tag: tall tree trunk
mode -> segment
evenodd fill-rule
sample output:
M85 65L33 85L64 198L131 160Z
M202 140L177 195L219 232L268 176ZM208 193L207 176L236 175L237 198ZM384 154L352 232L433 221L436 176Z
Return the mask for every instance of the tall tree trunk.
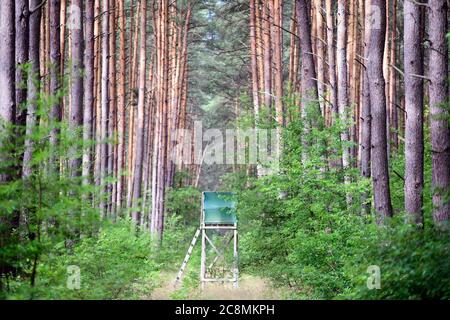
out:
M391 154L390 149L391 140L390 139L391 135L390 112L391 114L390 97L389 92L390 82L389 84L390 79L389 58L390 51L389 47L390 23L390 14L388 8L388 4L386 4L386 9L385 13L386 17L386 23L385 38L383 60L383 75L385 80L386 110L387 115L386 118L387 142L386 148L387 146L388 162Z
M13 167L11 153L15 151L4 147L15 142L10 126L15 124L16 112L15 79L16 75L15 70L15 25L14 21L15 17L15 6L13 1L1 1L0 4L0 164L0 186L4 183L16 178L20 172L19 166ZM14 229L18 227L21 216L19 210L14 210L10 216L3 208L0 217L0 246L3 250L7 244L12 244L10 239ZM9 289L8 280L8 274L16 268L8 263L0 262L0 290L3 292ZM27 12L28 8L23 11ZM4 286L5 282L8 285Z
M274 88L275 104L276 116L277 122L279 126L284 126L284 112L282 100L283 98L283 81L282 58L283 54L282 49L282 33L280 28L283 24L282 19L282 5L280 0L273 0L273 6L274 10L273 15L273 44L274 74Z
M282 7L281 0L273 0L273 27L272 25L273 44L274 77L274 87L275 109L277 125L276 136L277 134L277 143L275 149L277 156L281 156L282 136L282 128L285 123L283 100L283 80L282 59L283 53L281 25L283 24L282 19Z
M392 14L392 27L390 31L390 59L389 76L390 74L389 83L390 119L392 142L394 148L397 149L398 147L398 123L397 100L397 89L396 84L397 74L393 67L396 65L397 55L396 56L397 38L397 0L393 0L391 4Z
M255 26L256 40L256 44L258 71L258 84L260 108L263 103L264 99L264 53L263 30L263 24L261 16L262 15L261 4L261 0L255 0Z
M256 27L256 10L260 10L257 7L255 10L255 0L250 0L250 37L251 59L252 88L253 105L255 122L255 127L258 131L259 121L259 115L260 103L259 99L260 95L259 90L258 67L258 53L257 46ZM256 167L257 172L257 176L260 176L260 167L258 164Z
M259 119L259 105L258 78L257 53L257 43L255 25L256 25L255 14L255 0L250 0L250 36L251 58L252 85L253 104L255 120L255 124L258 125Z
M334 25L332 0L326 0L326 11L327 33L327 49L328 69L328 73L330 88L330 100L331 106L333 110L334 116L337 116L339 112L338 106L337 89L336 63L335 51L334 38Z
M297 70L298 64L298 41L296 33L297 28L296 23L296 1L294 0L292 2L292 10L290 28L290 35L289 58L289 66L288 70L289 74L288 76L289 94L294 98L294 93L296 89L296 84L297 76L298 68Z
M162 17L161 16L161 6L157 6L155 1L153 2L154 10L153 9L154 38L156 55L155 68L155 76L156 80L155 89L155 110L156 108L155 118L153 147L152 164L152 179L151 183L152 195L151 207L150 226L150 233L153 237L157 234L158 214L158 175L160 168L160 146L162 142L162 111L161 94L162 70L161 63L162 59L161 54L162 54L161 24Z
M364 51L364 68L361 69L362 74L361 78L363 83L362 85L361 98L361 136L360 167L361 175L366 178L370 178L371 174L371 124L372 120L370 100L370 86L368 74L369 42L371 33L370 18L370 1L367 1L364 9ZM364 205L364 209L366 213L370 213L370 205ZM364 195L363 201L368 201L368 195Z
M352 39L351 44L349 47L350 52L348 54L350 91L349 94L350 102L350 106L352 106L352 113L351 115L353 122L350 128L350 133L349 140L354 143L350 146L350 163L352 167L356 167L358 163L358 158L359 128L360 114L359 107L360 109L359 92L358 93L360 81L361 83L359 65L356 61L357 54L360 47L360 33L358 28L361 24L359 20L358 2L356 0L352 0L350 6L350 17L352 21L351 26L351 32L348 36Z
M168 43L168 30L169 22L168 13L169 5L167 0L162 0L159 4L157 17L155 23L157 50L157 88L156 101L158 110L157 113L157 138L155 135L155 147L157 144L155 151L154 165L156 165L152 179L152 216L150 230L151 234L157 236L159 241L161 241L164 227L164 205L166 186L168 147L168 120L167 116L168 108L168 59L169 50Z
M82 75L83 65L83 48L84 46L83 31L82 0L72 0L71 5L71 10L70 14L72 19L77 19L73 23L70 31L71 35L71 41L70 45L71 53L71 65L70 80L71 84L70 99L70 112L69 125L73 133L83 125L83 79ZM72 151L71 158L70 168L72 176L80 176L82 172L81 168L82 160L77 154L78 150L74 147Z
M116 59L115 55L116 47L116 9L115 0L110 0L109 22L109 52L108 56L109 68L108 84L109 88L109 102L108 125L108 133L110 139L115 139L116 120L117 116L116 103ZM116 160L115 162L116 148L116 144L109 142L108 145L108 166L107 173L109 177L116 178L115 174ZM115 206L115 197L116 185L111 182L109 182L107 186L108 200L107 207L108 213L112 216Z
M157 224L157 229L158 240L161 241L164 227L165 198L166 184L165 185L167 171L168 139L168 119L167 115L168 103L167 95L168 89L168 72L169 74L168 65L169 64L168 57L168 33L169 17L168 13L169 7L169 3L167 0L163 0L161 8L161 47L162 51L161 70L162 79L161 88L161 100L163 117L162 118L162 124L160 152L160 156L159 163L160 163L158 177L158 187L159 191L157 201L158 211Z
M117 177L117 187L116 206L119 210L122 204L123 186L124 182L123 171L125 160L125 134L126 116L125 112L126 94L126 27L125 4L125 0L120 0L118 5L119 13L119 74L117 84L117 89L118 95L117 99L118 117L118 144Z
M59 90L61 89L61 50L60 33L61 27L60 18L61 12L60 1L56 0L51 0L49 3L50 34L49 32L50 52L50 93L55 99L50 111L50 122L60 122L62 119L62 113ZM56 125L50 132L50 143L54 149L58 142L58 137L59 131ZM55 154L52 154L51 161L51 165L53 169L57 170L59 162Z
M140 11L141 9L140 18L140 34L139 57L138 94L137 119L136 141L134 178L133 187L133 203L132 205L134 209L132 213L132 219L134 223L138 224L140 220L140 207L138 202L142 194L142 176L144 140L144 120L145 116L144 111L146 75L146 20L147 0L141 0Z
M334 22L334 8L332 0L326 0L326 25L327 33L326 31L327 43L327 51L328 81L329 85L328 94L328 105L331 110L328 111L331 113L329 122L330 124L335 123L339 116L338 91L337 83L336 64L336 50L334 32L335 23ZM335 147L331 152L333 154L332 158L333 158L330 162L330 166L335 167L342 167L342 157L338 157L338 151Z
M301 70L300 93L301 91L301 116L304 121L304 135L308 134L311 126L317 125L316 119L320 112L320 108L318 103L318 99L316 79L316 72L314 63L310 17L311 11L310 2L303 0L297 0L296 8L297 12L297 33L299 37L300 46ZM301 137L304 150L301 154L302 162L306 162L308 156L307 153L307 149L308 141L303 137Z
M155 109L154 98L154 70L155 52L153 51L150 60L149 73L146 86L150 91L147 95L144 103L147 107L147 113L145 121L146 125L144 129L146 132L144 155L143 166L144 164L143 173L143 191L142 202L141 225L148 229L150 218L147 202L149 193L149 182L151 179L151 173L153 154L154 153L153 144Z
M301 62L302 60L301 75L301 83L302 105L302 114L306 116L307 109L311 103L316 103L318 99L316 79L316 72L314 62L311 36L310 13L307 0L297 0L297 19L298 35L300 38Z
M386 19L385 12L386 5L384 0L371 0L371 22L370 26L371 30L369 45L368 68L367 66L370 95L370 100L372 119L372 129L371 133L372 145L371 155L372 165L372 175L374 199L374 206L378 216L378 223L381 223L385 217L391 217L393 213L392 208L390 192L387 150L386 146L387 142L386 129L386 107L385 84L383 73L383 54L384 48Z
M37 109L37 103L40 87L40 62L39 58L40 42L40 31L41 15L40 0L30 0L29 5L30 14L29 29L29 34L30 38L29 49L30 70L27 83L27 107L26 130L25 148L23 162L23 170L22 174L24 178L30 177L32 171L31 164L33 149L33 141L31 137L36 125L37 117L36 113Z
M94 16L96 17L94 21L94 94L95 116L95 142L96 140L95 149L94 172L94 182L96 187L100 189L101 179L101 165L102 161L101 152L102 145L101 136L101 123L102 119L101 112L101 89L100 82L102 69L101 66L101 21L100 17L101 13L101 5L100 0L95 0L94 5ZM97 201L97 205L100 207L101 201ZM101 198L101 191L99 195Z
M173 179L174 164L171 157L172 151L176 141L172 141L172 134L175 128L177 120L177 93L176 95L178 72L178 66L177 43L180 33L176 21L179 19L176 12L178 9L174 6L170 6L169 15L168 38L169 36L168 45L168 85L167 99L168 115L168 136L167 155L168 153L166 168L167 168L166 175L166 186L171 187Z
M271 31L270 21L271 21L270 17L271 13L268 5L268 1L262 1L262 12L263 28L262 27L263 34L263 44L264 48L263 52L264 58L264 107L270 110L272 103L272 72L271 68L272 64L271 45L271 36L270 29Z
M41 80L41 88L42 92L49 92L49 81L48 77L49 71L48 67L49 67L49 40L50 36L49 23L49 9L50 7L48 1L42 4L41 28L40 39L40 73L42 77Z
M418 77L423 75L422 32L423 23L421 11L421 6L409 0L405 0L404 5L404 58L405 80L405 108L406 112L405 139L405 209L412 223L420 224L423 223L423 213L422 209L423 203L423 187L424 179L423 175L424 165L423 104L423 79Z
M10 1L1 1L0 4L0 98L0 129L3 130L5 126L15 123L15 51L15 25L14 21L15 15L15 9L14 2ZM0 172L0 183L10 180L11 172ZM3 152L0 155L0 162L8 161Z
M340 120L344 123L348 123L347 115L349 104L347 74L347 10L345 0L338 0L337 41L337 65L338 95L338 106ZM342 144L342 164L344 169L348 169L350 164L350 150L348 145L349 141L349 133L347 127L342 130L340 137ZM344 178L345 183L349 185L350 181L347 173ZM347 202L350 202L350 198L347 196Z
M89 140L92 140L93 127L92 123L93 119L93 112L95 107L94 92L94 80L95 76L94 61L95 52L94 51L94 22L95 18L94 3L93 1L88 1L85 8L86 14L85 36L86 38L84 56L85 78L84 85L83 120L83 140L85 144L83 154L83 169L82 174L84 183L88 184L91 180L90 176L91 172L92 151L89 145Z
M447 23L448 5L446 0L429 0L429 35L431 47L429 53L429 75L431 82L429 87L430 99L430 122L432 157L432 168L433 216L435 223L439 224L448 222L450 218L450 201L444 196L449 194L450 190L450 146L449 109L445 105L448 101L449 91L448 80L448 47L446 39L446 35L448 28Z
M26 122L26 110L25 106L27 95L27 90L25 85L27 81L26 73L23 69L28 60L29 44L29 4L28 0L15 0L15 56L16 74L15 78L16 94L16 98L15 102L17 114L16 115L18 125L24 126Z
M101 79L101 139L101 150L100 154L101 160L101 167L100 171L101 183L101 187L103 191L107 191L106 181L108 166L108 145L107 141L108 135L109 100L109 84L108 82L109 72L109 20L108 16L109 10L109 0L104 0L102 8L102 47L101 64L102 68ZM100 205L101 215L103 219L106 215L106 204L103 196Z
M64 71L65 65L66 45L66 18L67 0L61 0L61 13L60 17L61 27L60 33L61 63L60 61L61 69L61 73L65 72ZM64 99L63 101L63 106L64 104Z
M138 42L139 12L139 3L137 3L135 14L131 16L134 17L134 24L131 24L130 42L131 56L129 80L130 94L129 93L130 104L129 117L128 162L128 171L127 194L127 205L129 208L132 204L132 199L133 183L135 147L136 142L135 137L135 127L136 129L135 120L136 108L137 104L136 85L137 63Z
M317 84L319 101L320 109L323 115L325 115L325 87L325 60L324 47L325 42L323 30L323 25L322 4L322 0L315 0L315 5L316 27L317 37L316 41L317 53Z

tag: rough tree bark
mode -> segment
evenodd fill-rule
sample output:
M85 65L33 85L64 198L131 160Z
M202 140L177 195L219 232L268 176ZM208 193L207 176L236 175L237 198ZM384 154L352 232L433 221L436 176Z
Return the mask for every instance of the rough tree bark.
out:
M271 36L270 32L271 28L270 23L271 19L270 17L271 13L268 5L268 1L262 1L262 14L263 26L262 30L263 34L263 42L264 50L263 48L264 62L264 107L270 110L272 103L272 70L271 40Z
M338 115L339 111L338 110L337 85L336 66L335 48L334 41L334 24L332 0L326 0L326 12L327 34L327 49L328 69L328 73L330 88L330 101L334 116Z
M53 122L60 122L62 119L62 111L59 96L61 73L61 50L60 33L61 27L60 18L61 12L60 1L56 0L51 0L49 3L49 8L50 30L49 34L50 38L49 40L50 44L50 94L54 96L56 102L51 106L50 115L50 120ZM57 145L59 131L56 126L50 133L50 143L53 147ZM51 163L56 166L57 159L52 155Z
M274 0L273 5L274 10L273 15L273 19L274 23L272 27L273 31L272 33L273 37L273 46L274 72L274 86L275 106L277 122L279 126L284 126L284 113L282 100L283 96L283 81L282 58L283 54L282 45L282 33L280 27L283 24L282 19L282 5L280 0Z
M259 115L260 103L259 99L260 95L259 90L258 67L258 54L257 45L258 45L256 33L256 10L260 10L257 8L255 8L255 0L250 0L250 37L251 59L251 64L252 86L253 108L254 109L255 125L256 130L258 130L259 122ZM261 174L259 165L256 166L257 176L260 176Z
M263 103L264 99L264 51L263 34L262 19L261 0L255 0L255 22L256 44L257 55L258 73L258 84L260 107Z
M23 169L22 174L23 178L28 178L31 174L32 170L31 166L31 162L33 151L33 143L31 136L36 125L37 117L36 119L37 100L40 88L40 62L39 58L40 42L40 31L41 15L40 0L31 0L29 3L30 18L29 25L29 34L30 38L29 47L29 55L30 67L27 82L27 103L26 130L25 148L23 160Z
M405 106L406 113L405 136L405 209L409 217L410 222L417 224L423 223L423 213L422 209L423 201L423 187L424 179L423 175L424 163L423 106L423 79L419 77L423 75L422 33L423 21L421 11L421 6L409 0L404 0L404 38Z
M86 37L84 58L85 76L84 85L83 120L84 127L83 128L83 140L85 143L83 154L83 168L82 174L85 185L91 181L90 176L91 171L92 151L88 146L89 145L88 141L92 138L93 127L92 123L93 119L93 111L95 107L94 92L94 77L95 73L94 66L94 21L95 19L94 2L89 0L86 4L86 14L85 37Z
M71 85L70 98L70 106L69 125L72 131L78 130L83 124L83 78L82 74L83 66L83 48L84 44L83 33L82 0L71 0L71 11L70 16L77 21L72 23L72 27L70 31L71 35L70 50L71 48L71 62L70 81ZM78 150L77 151L74 147L71 155L70 168L72 176L80 176L82 172L81 169L82 159L76 154Z
M105 0L102 4L102 47L101 64L102 68L101 72L101 126L100 130L101 142L101 148L100 155L101 159L100 178L100 182L102 190L106 191L106 183L108 159L108 146L107 142L108 134L109 101L109 85L108 81L109 73L109 20L108 16L109 10L109 1ZM100 203L101 217L104 218L106 214L106 204L102 196L102 199Z
M123 186L124 180L123 171L125 160L125 127L126 123L125 119L126 87L126 29L125 0L120 0L118 4L119 24L119 74L117 84L117 91L118 95L117 99L118 117L118 128L117 132L118 138L118 149L117 172L117 187L116 206L119 210L122 204Z
M450 202L444 200L450 189L450 146L449 109L445 105L448 101L449 91L448 82L448 47L446 39L448 7L446 0L430 0L428 4L429 6L429 35L431 47L429 53L429 75L431 82L429 87L430 101L430 123L432 154L432 178L433 200L433 216L435 223L439 224L450 221Z
M288 83L289 95L295 100L295 94L297 81L298 65L298 48L299 44L296 32L297 31L296 6L296 1L294 0L292 2L292 9L290 29L290 39L289 54ZM291 118L290 110L288 110L289 114L287 115Z
M134 169L134 157L135 153L134 151L136 142L135 137L135 117L137 104L136 89L137 61L138 43L138 39L139 16L140 12L139 7L140 3L136 3L136 12L130 17L134 18L134 23L131 23L130 38L130 51L131 57L129 75L129 97L130 101L129 114L129 122L128 145L128 170L127 193L127 205L129 208L132 204L133 179Z
M101 36L100 32L101 28L101 22L100 15L101 13L100 0L95 0L94 5L94 15L96 18L94 22L94 94L95 116L94 127L95 125L95 141L96 139L94 162L94 182L97 188L100 188L101 180L101 165L102 161L101 156L101 108L101 98L100 100L101 93L100 89L101 69ZM97 201L97 205L101 205L100 201Z
M144 110L146 75L146 20L147 0L141 0L140 11L141 9L140 18L140 34L139 57L138 91L137 119L136 134L135 162L133 188L133 200L132 205L134 210L132 212L132 219L135 224L138 224L140 220L140 213L139 200L142 194L142 176L144 140Z
M317 55L317 83L319 102L320 108L323 116L325 113L325 101L324 97L326 88L325 85L325 65L324 61L325 57L324 51L325 47L325 41L323 35L323 23L322 4L322 0L315 0L314 2L316 21L316 29L317 37L316 41Z
M256 125L258 124L259 114L259 104L258 79L257 53L256 31L255 28L256 23L255 18L255 0L250 0L250 36L251 58L251 62L252 84L252 91L254 112Z
M60 20L62 28L61 27L60 38L61 57L61 61L60 63L62 72L64 71L66 51L66 18L67 0L61 0L61 11ZM64 105L64 99L63 101L63 107Z
M274 68L273 72L274 82L274 101L277 125L276 133L277 137L277 143L275 149L276 155L281 156L282 140L282 128L285 123L283 100L283 77L282 58L283 54L282 39L282 32L280 27L282 26L282 5L280 0L273 0L273 23L272 27L273 47L273 64Z
M309 103L318 101L317 91L316 76L312 46L311 36L310 13L308 2L304 0L297 0L297 19L298 35L300 39L301 61L302 61L301 72L301 84L302 104L301 102L302 109L302 113L305 117Z
M365 11L364 28L364 68L361 69L362 74L361 79L362 79L361 102L361 119L360 123L361 127L361 138L360 143L361 147L360 152L360 171L362 176L369 179L371 175L371 124L372 120L370 100L370 87L368 74L369 41L371 32L370 25L370 1L366 1ZM365 205L363 210L367 213L370 213L370 205ZM368 196L364 194L364 200L367 201Z
M3 130L2 126L14 123L15 119L15 54L14 50L15 46L14 20L15 16L15 12L14 3L11 1L1 1L0 4L0 98L0 129ZM0 183L10 180L10 172L0 172ZM6 161L7 159L3 153L0 153L0 161Z
M108 70L109 74L108 79L109 104L108 123L108 133L110 140L115 138L117 112L116 107L116 55L115 57L116 47L116 4L116 0L109 0L109 4L110 10L108 15L109 23L109 48L108 61L109 65ZM116 178L115 171L116 163L115 158L117 145L109 141L108 146L107 176L112 178ZM116 184L111 182L107 183L107 192L108 196L107 209L108 214L112 217L115 205L115 198Z
M385 84L383 73L383 56L384 48L386 19L385 12L386 4L384 0L372 0L370 19L370 32L368 64L367 68L370 93L370 101L372 117L371 145L372 175L374 199L374 206L378 216L377 222L381 223L385 217L391 217L393 213L392 209L389 182L388 161L386 143L387 145L386 126L386 107Z
M162 236L164 224L164 204L166 184L167 164L168 126L168 120L167 116L168 108L168 48L168 28L169 24L168 13L169 6L167 0L163 0L159 2L158 10L158 14L155 18L155 31L157 54L156 64L157 88L156 96L157 110L157 123L155 126L154 155L153 163L154 167L152 179L152 214L150 228L151 234L157 236L160 242L162 240Z
M15 53L16 75L15 79L16 93L16 98L15 102L16 108L16 123L19 125L25 125L26 117L26 109L24 104L26 103L27 90L24 84L26 84L26 73L23 69L24 66L28 61L29 41L29 4L28 0L15 0Z
M337 79L338 105L339 117L343 124L347 122L347 109L349 106L348 90L347 71L347 10L345 0L338 0L337 27ZM349 141L349 133L347 127L341 132L342 152L342 164L344 169L348 169L350 164L350 150L347 145ZM348 175L345 175L344 180L346 184L350 183ZM348 203L351 199L347 199Z
M393 147L396 149L398 148L398 122L397 99L397 72L393 68L396 64L397 57L396 53L397 43L397 0L392 0L390 8L392 12L392 26L390 29L390 46L389 87L390 120L389 122L391 126L391 135Z

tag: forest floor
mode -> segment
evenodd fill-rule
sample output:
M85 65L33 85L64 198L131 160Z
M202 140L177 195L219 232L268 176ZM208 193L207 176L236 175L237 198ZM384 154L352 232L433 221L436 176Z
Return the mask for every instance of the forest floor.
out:
M176 277L176 272L162 272L160 275L160 284L149 296L142 298L146 299L156 300L179 299L208 300L268 300L283 299L283 294L284 290L272 286L269 280L260 277L249 275L240 275L239 284L238 288L233 288L232 284L212 283L206 284L203 291L199 286L186 288L179 285L174 288L174 280Z

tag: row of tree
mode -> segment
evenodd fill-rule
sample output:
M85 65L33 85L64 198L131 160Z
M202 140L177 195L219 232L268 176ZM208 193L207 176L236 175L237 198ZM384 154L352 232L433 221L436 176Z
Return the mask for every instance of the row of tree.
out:
M187 67L188 35L192 4L183 1L113 0L84 1L80 0L19 0L0 2L0 85L1 91L0 114L3 130L10 124L26 128L25 148L19 163L2 173L0 182L7 182L17 178L29 179L33 171L32 161L34 150L32 135L42 124L36 104L42 92L52 96L49 118L55 122L67 122L72 131L82 130L82 146L74 145L71 149L71 161L65 164L57 156L51 159L52 170L58 174L69 174L84 185L95 184L100 191L91 199L94 206L99 208L101 216L114 218L125 209L133 208L129 212L136 223L148 226L152 234L162 236L165 190L173 184L175 166L170 157L174 146L172 142L175 128L189 126L190 120L186 113L188 76ZM48 138L51 145L56 147L61 143L57 125ZM1 160L6 160L9 155L1 154Z
M373 206L380 220L393 215L389 181L389 157L398 150L404 150L405 162L404 184L405 208L412 223L423 224L424 148L424 120L429 121L431 140L434 219L437 223L450 220L450 206L447 193L450 187L450 141L448 101L448 46L446 38L448 27L448 4L446 0L432 0L421 3L417 1L405 0L402 7L396 0L387 1L367 0L337 0L293 1L289 30L283 26L282 1L272 0L250 0L250 16L251 86L255 118L258 123L261 106L274 109L278 125L283 127L290 119L283 106L282 28L290 37L287 83L288 95L293 94L305 116L309 104L316 104L328 126L338 119L345 123L353 123L348 130L344 130L340 137L343 147L341 159L337 165L344 168L359 166L362 176L373 179ZM425 92L429 97L429 112L426 119Z

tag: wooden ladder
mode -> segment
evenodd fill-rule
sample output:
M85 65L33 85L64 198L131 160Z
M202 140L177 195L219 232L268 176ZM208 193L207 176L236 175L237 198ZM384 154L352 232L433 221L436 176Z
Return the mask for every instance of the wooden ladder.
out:
M193 249L200 234L200 228L197 228L197 229L194 236L192 240L189 248L187 252L183 262L179 270L177 277L175 281L174 286L176 286L179 281L180 281L183 274L185 268L189 260L192 253Z

